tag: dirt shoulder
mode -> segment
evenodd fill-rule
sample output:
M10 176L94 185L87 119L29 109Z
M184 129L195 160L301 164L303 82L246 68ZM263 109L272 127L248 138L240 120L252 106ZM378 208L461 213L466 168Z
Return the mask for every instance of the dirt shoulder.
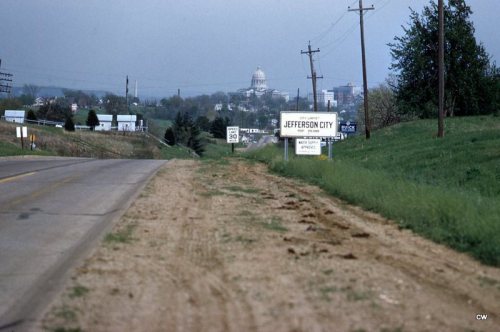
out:
M236 160L212 162L174 160L166 164L99 247L74 273L64 292L54 302L39 325L40 331L76 328L86 331L424 331L498 331L500 324L500 269L483 266L469 257L423 239L385 219L327 196L319 188L269 174L263 165ZM476 314L488 314L488 320L476 320Z

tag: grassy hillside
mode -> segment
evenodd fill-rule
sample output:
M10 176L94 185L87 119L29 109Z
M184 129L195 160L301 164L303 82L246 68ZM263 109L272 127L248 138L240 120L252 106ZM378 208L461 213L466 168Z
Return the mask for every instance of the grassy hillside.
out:
M283 161L281 148L271 147L249 154L249 158L268 162L272 170L284 175L300 177L321 186L327 191L348 201L379 213L398 222L402 227L409 228L434 240L471 254L485 263L500 266L500 117L470 117L446 119L446 137L440 140L435 137L437 121L419 121L401 124L375 132L369 142L360 136L334 145L334 162L323 161L318 158L292 157L287 164Z
M166 147L155 140L138 133L92 132L85 131L67 132L61 128L38 126L28 126L29 134L35 134L37 149L31 152L27 147L22 151L20 140L15 137L16 125L4 122L0 122L0 156L6 156L30 154L52 155L61 156L102 158L132 158L155 159L188 158L192 158L191 153L188 149L181 147ZM28 146L27 142L24 143Z

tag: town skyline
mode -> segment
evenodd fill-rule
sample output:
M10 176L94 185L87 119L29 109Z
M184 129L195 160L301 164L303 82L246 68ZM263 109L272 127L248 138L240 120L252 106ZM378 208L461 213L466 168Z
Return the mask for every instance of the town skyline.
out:
M96 0L84 2L52 0L7 0L2 3L0 18L7 32L0 36L2 70L14 73L14 86L29 84L87 90L98 90L124 94L126 75L130 78L130 90L138 80L139 97L158 97L174 95L179 88L184 96L214 93L220 91L227 93L249 87L252 74L258 66L266 73L269 87L289 92L293 97L299 87L303 96L311 92L311 82L306 78L310 73L307 55L301 54L310 41L313 48L322 50L314 57L317 73L325 78L318 80L318 90L325 90L351 82L358 87L362 85L358 14L346 11L348 6L357 7L358 1L297 1L292 4L279 0L271 4L257 0L236 4L215 0L199 3L191 0L180 3L167 1L149 0L139 3L128 1L109 1L104 4ZM364 7L374 5L376 9L365 14L365 28L369 87L373 87L384 82L388 75L391 61L388 43L402 34L410 15L409 5L419 13L429 1L364 0ZM500 4L494 1L470 0L466 2L473 10L472 20L476 29L476 38L483 44L494 62L500 51L494 17Z

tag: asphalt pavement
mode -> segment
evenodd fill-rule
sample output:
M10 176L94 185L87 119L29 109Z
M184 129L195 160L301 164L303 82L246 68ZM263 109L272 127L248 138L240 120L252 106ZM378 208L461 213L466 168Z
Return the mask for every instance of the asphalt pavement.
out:
M102 160L71 158L36 158L32 159L18 159L0 160L0 331L26 331L61 287L70 270L97 242L110 227L113 221L123 214L140 190L165 161L143 160Z

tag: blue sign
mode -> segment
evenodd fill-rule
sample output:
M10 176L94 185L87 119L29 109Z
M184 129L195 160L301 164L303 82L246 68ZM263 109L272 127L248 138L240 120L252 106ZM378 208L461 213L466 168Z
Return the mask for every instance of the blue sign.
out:
M348 121L346 122L341 122L340 125L340 132L348 134L351 133L355 133L357 130L357 124L353 122Z

